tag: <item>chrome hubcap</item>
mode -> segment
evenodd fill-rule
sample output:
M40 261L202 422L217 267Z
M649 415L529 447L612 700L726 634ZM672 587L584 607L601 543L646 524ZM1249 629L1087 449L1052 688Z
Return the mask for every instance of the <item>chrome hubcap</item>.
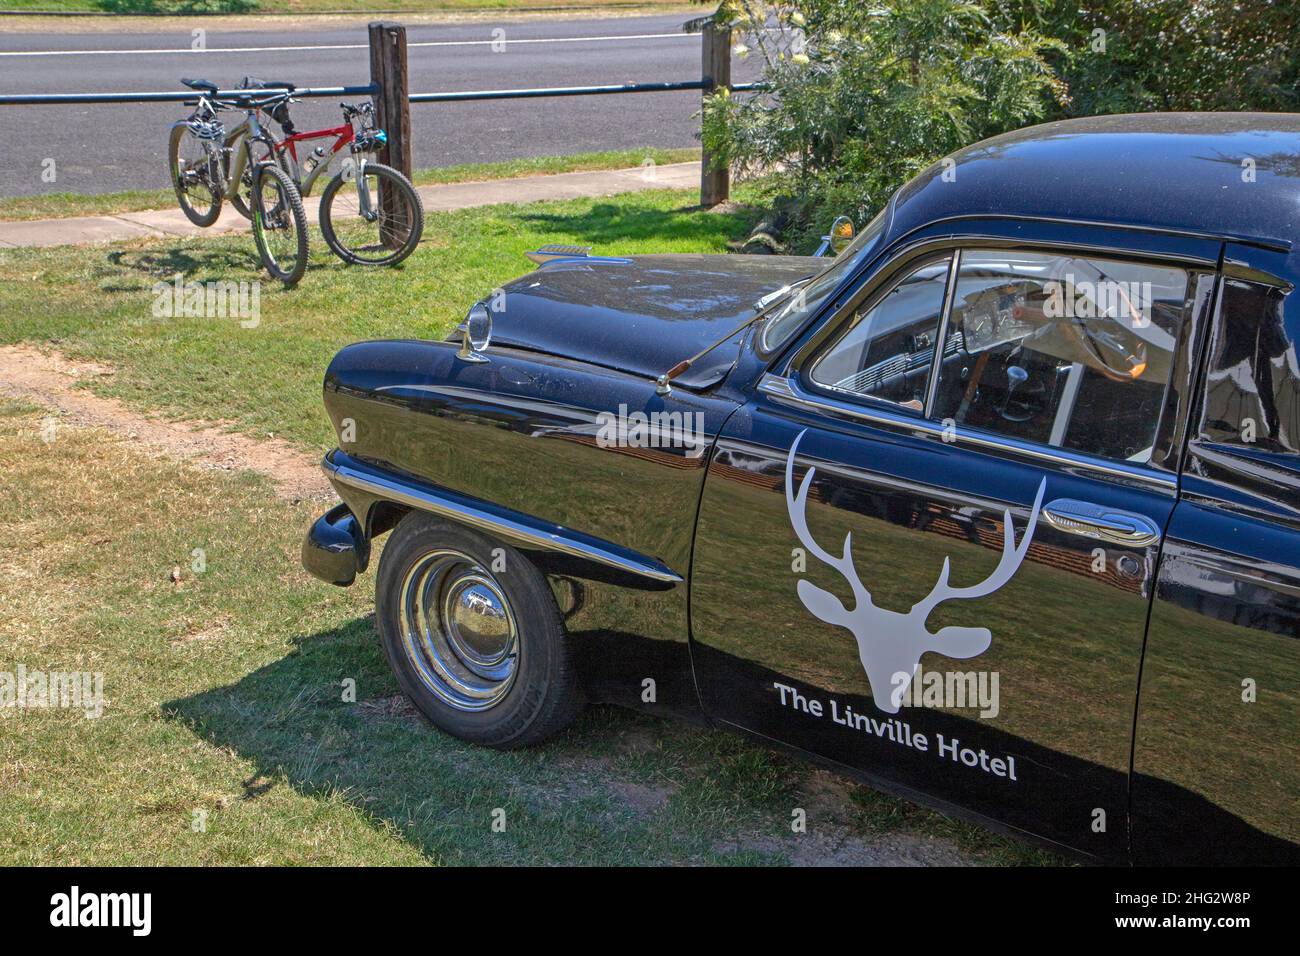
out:
M508 692L517 674L520 653L515 616L504 591L491 574L468 555L452 550L439 550L424 556L411 567L403 582L401 594L403 648L424 685L444 702L460 711L482 711L498 704Z

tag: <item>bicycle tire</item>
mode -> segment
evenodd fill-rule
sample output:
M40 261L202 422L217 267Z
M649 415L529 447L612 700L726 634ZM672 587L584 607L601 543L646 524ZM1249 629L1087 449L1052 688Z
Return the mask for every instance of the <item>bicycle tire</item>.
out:
M366 162L365 175L382 181L396 192L399 201L407 210L410 226L402 236L401 245L396 249L375 245L360 247L350 244L338 234L335 221L335 201L341 190L350 180L343 172L336 174L327 185L321 197L319 221L322 234L331 251L345 263L378 266L399 264L412 253L420 241L424 222L424 210L418 193L408 179L398 171L386 165ZM384 250L382 255L363 254L379 248ZM377 229L381 237L383 228L382 222ZM378 202L378 190L374 190L375 201Z
M227 197L232 206L242 217L251 222L253 218L253 212L251 206L246 202L240 189L239 185ZM254 164L248 164L245 168L242 178L246 179L249 187L248 192L251 201L252 192L251 183L252 168ZM282 155L278 157L277 165L292 177L292 173L287 167ZM226 162L225 176L229 179L229 157ZM263 161L267 161L264 157Z
M168 147L169 171L180 209L190 221L200 227L210 226L217 221L220 214L223 196L220 184L208 182L206 185L212 200L204 205L197 205L191 201L188 191L184 185L180 164L180 150L185 136L200 142L185 125L177 125L171 130Z
M307 220L300 194L292 179L275 164L259 164L254 171L254 209L253 228L254 238L263 266L271 276L290 288L301 279L307 267L308 247ZM272 177L279 198L271 211L277 220L287 217L292 222L278 223L271 229L294 230L295 257L292 266L288 268L268 247L267 234L271 230L266 226L267 213L265 185L262 180L267 176Z

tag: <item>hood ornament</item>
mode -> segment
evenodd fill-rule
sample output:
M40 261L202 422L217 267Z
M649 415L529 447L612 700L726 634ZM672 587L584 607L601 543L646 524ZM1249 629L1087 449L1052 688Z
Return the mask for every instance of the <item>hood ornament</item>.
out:
M540 264L560 258L589 258L591 246L586 246L559 244L548 244L540 247L536 250L526 253L527 258L536 263Z

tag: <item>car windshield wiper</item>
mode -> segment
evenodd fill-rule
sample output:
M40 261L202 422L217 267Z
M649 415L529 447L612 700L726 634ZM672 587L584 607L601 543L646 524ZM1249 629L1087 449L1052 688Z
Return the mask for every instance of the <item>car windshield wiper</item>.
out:
M786 297L797 288L805 285L813 279L814 275L810 274L785 285L761 297L753 303L753 307L756 312L761 314L769 308Z
M755 315L746 320L726 334L700 351L678 363L655 379L657 395L666 395L671 393L671 382L691 368L695 362L762 318L770 307L786 297L797 288L812 279L811 275L787 284L759 298L753 305Z

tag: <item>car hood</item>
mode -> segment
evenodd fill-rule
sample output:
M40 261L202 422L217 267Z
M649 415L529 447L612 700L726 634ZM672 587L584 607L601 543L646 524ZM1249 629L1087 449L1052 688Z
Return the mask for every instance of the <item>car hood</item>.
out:
M825 268L828 260L809 257L716 255L652 255L617 258L590 257L553 260L503 287L504 296L486 300L493 306L493 343L520 347L654 378L710 345L754 315L753 304L761 296ZM723 378L736 358L737 347L725 344L706 357L677 381L691 387L707 387Z

